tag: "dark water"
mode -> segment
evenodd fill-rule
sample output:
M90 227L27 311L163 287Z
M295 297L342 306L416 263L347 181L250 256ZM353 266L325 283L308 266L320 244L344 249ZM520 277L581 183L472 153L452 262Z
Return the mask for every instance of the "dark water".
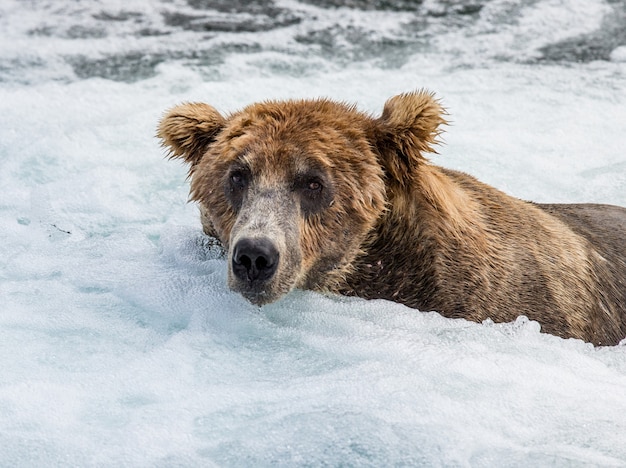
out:
M308 61L317 61L315 65L288 66L285 73L305 73L322 63L331 68L357 62L371 62L375 66L390 68L402 66L411 55L422 53L446 53L452 66L473 66L485 60L531 63L562 63L610 60L613 51L626 44L626 0L610 0L606 2L588 2L592 11L602 10L600 23L578 32L580 20L575 20L564 28L552 18L542 18L541 9L550 2L535 0L508 2L489 0L395 0L319 0L284 1L258 0L156 0L152 2L128 1L122 6L108 7L106 2L34 0L14 3L12 7L0 7L3 33L23 46L21 50L5 50L0 55L0 80L26 82L43 78L68 81L93 77L132 82L157 75L160 63L175 61L199 70L209 78L219 73L219 66L232 54L249 54L271 52ZM564 15L571 15L581 8L580 4L564 2L561 7ZM524 13L533 8L539 9L533 24L522 20ZM480 41L478 57L467 57L467 48ZM513 34L513 42L502 49L501 34ZM553 30L566 38L553 38ZM451 34L456 38L452 43L446 39ZM540 33L544 36L538 45L536 40Z

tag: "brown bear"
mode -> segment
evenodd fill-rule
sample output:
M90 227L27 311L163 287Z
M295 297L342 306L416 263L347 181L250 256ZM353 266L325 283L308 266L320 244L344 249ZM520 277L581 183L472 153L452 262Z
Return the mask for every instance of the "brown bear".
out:
M172 157L182 157L190 166L191 198L199 203L204 231L220 241L228 253L228 286L258 306L275 301L296 288L391 300L425 311L435 310L447 317L508 322L521 315L540 322L543 331L559 336L577 338L599 345L616 345L626 334L626 209L617 206L585 204L541 205L516 199L463 173L432 165L425 157L437 142L446 113L431 93L422 91L395 96L386 102L381 117L375 118L352 106L323 99L258 102L226 117L207 104L189 103L172 108L162 119L157 132Z

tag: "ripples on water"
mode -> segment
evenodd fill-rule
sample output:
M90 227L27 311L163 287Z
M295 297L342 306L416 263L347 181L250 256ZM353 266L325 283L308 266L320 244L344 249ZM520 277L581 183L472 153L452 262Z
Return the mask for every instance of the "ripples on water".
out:
M436 91L451 112L451 123L435 163L467 171L513 195L538 201L594 201L626 205L626 41L625 0L478 0L474 1L304 0L0 0L0 466L624 466L626 459L626 346L601 349L539 333L539 325L521 318L512 324L469 323L383 301L368 301L296 291L278 303L257 309L226 288L226 262L201 231L195 205L185 203L188 191L183 164L165 160L153 134L164 109L182 101L205 100L225 112L268 98L328 96L357 103L360 109L377 113L390 95L424 86Z
M590 10L599 20L589 30L589 12L582 1L551 5L549 1L524 0L519 2L488 0L379 1L359 0L286 1L242 0L181 0L109 2L35 0L23 3L15 0L0 8L0 20L9 42L0 53L0 79L7 81L25 81L44 73L55 79L68 80L97 77L130 82L154 76L163 62L178 62L200 71L208 78L219 76L219 67L229 54L276 53L272 66L285 73L300 74L322 67L332 69L354 62L370 62L376 66L391 68L402 66L414 53L445 54L453 66L470 66L490 60L530 63L549 62L587 62L595 60L611 60L611 54L626 43L626 1L618 0L598 4ZM538 4L539 17L528 19L525 15ZM551 15L565 18L555 22ZM292 57L298 65L289 62Z

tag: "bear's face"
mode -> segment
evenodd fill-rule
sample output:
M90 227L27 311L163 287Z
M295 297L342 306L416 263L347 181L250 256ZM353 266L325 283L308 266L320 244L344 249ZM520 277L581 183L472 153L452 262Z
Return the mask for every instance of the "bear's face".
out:
M228 251L228 285L252 302L259 305L275 301L295 288L336 291L386 208L387 184L399 170L408 175L408 161L397 161L397 132L391 131L388 117L375 120L351 107L325 100L261 102L225 118L206 104L184 104L173 109L161 122L158 134L174 155L182 157L190 164L191 198L199 203L205 232L217 237ZM396 185L405 183L403 174Z

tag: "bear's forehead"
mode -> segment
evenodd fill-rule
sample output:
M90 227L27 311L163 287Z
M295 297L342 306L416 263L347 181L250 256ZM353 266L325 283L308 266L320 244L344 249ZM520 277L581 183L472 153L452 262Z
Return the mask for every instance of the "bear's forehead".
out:
M311 166L329 168L344 160L354 162L354 153L362 154L369 151L371 147L366 136L367 117L346 106L331 101L296 101L292 102L262 103L251 106L230 117L227 121L221 136L223 150L222 155L237 159L243 159L252 166L262 166L267 165L275 171L281 168L299 171L304 170Z
M259 174L266 174L274 179L281 177L290 178L298 174L303 174L311 172L317 172L324 173L330 170L339 162L337 156L331 148L321 145L309 144L305 141L299 142L288 139L257 139L253 136L245 146L237 159L254 173Z
M332 142L331 135L339 144L340 134L348 135L352 138L360 135L369 118L352 107L335 102L322 100L303 100L301 101L271 102L253 104L234 114L227 121L226 132L234 136L246 133L255 133L261 138L277 140L281 139L289 141L312 142L321 138Z
M362 113L358 112L354 106L350 106L342 103L325 99L317 99L313 100L264 101L264 102L251 104L236 114L254 118L272 120L301 119L310 122L310 118L315 118L325 121L331 121L335 119L361 117L365 116Z

